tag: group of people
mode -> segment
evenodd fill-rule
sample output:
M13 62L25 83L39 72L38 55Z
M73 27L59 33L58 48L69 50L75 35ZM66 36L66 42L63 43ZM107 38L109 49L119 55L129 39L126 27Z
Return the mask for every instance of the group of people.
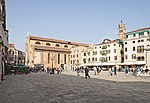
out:
M85 73L85 79L87 79L87 77L90 78L89 72L89 68L87 67L83 68L85 67L78 67L74 68L71 70L76 71L78 77L79 75L80 77L80 72L83 73Z
M55 74L55 70L57 73L57 74L61 74L61 73L63 70L63 68L53 68L47 67L46 72L51 74Z
M113 66L109 68L108 71L108 76L117 75L117 72L124 72L126 74L131 74L135 76L137 76L141 74L141 73L145 74L149 74L150 76L150 70L146 67L148 66L135 66L137 67L133 66L129 67L130 66L124 66L120 67L122 66L116 67L118 66ZM85 73L85 78L87 79L88 76L90 79L89 72L89 68L87 67L82 68L84 67L76 67L75 70L74 69L72 70L78 72L77 73L77 76L80 76L80 72ZM95 75L99 75L100 71L101 73L102 68L101 67L97 67L95 66L91 68L93 70L94 74Z

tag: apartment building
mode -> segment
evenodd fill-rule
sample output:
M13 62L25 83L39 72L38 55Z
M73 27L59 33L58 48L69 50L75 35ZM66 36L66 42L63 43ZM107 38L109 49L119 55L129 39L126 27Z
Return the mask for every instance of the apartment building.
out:
M72 48L71 49L71 55L70 53L71 57L71 69L75 68L81 65L81 63L82 65L84 61L82 59L82 52L83 52L87 50L87 47L83 46L77 46Z
M104 39L102 43L93 45L90 50L83 53L83 61L88 61L83 63L87 66L94 66L109 67L113 66L119 63L122 63L123 59L122 56L122 48L123 50L122 44L122 40L118 39L114 40ZM90 56L90 57L87 56L91 55Z
M146 61L149 60L145 48L147 48L150 44L149 40L150 28L143 28L129 32L125 33L125 39L123 45L124 43L124 65L137 65L142 66L146 65Z
M8 59L8 63L13 65L18 64L25 64L25 53L17 49L16 49L14 44L9 44L8 55L9 55Z

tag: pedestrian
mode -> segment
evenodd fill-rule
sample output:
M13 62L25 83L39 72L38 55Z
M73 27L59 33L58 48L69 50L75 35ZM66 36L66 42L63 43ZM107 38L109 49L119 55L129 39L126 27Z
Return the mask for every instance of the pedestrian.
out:
M148 66L146 66L145 72L147 75L149 71Z
M110 66L109 71L108 77L110 74L112 77L112 68Z
M129 69L128 66L125 66L125 74L128 74Z
M116 70L117 72L117 67L115 65L114 68L114 75L117 75Z
M77 76L80 76L80 71L79 67L76 68Z
M99 76L100 71L100 67L97 67L97 73Z
M85 79L87 79L87 75L90 79L89 73L89 70L86 66L85 68Z
M97 69L94 65L93 69L94 71L94 75L96 75Z

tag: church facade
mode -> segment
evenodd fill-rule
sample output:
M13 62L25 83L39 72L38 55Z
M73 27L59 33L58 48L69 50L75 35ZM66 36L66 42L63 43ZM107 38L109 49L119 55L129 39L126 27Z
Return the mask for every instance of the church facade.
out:
M46 69L47 67L54 68L60 68L60 67L65 69L70 68L71 68L70 57L71 52L71 48L73 48L77 46L81 46L85 47L89 45L88 44L84 44L75 42L71 42L62 40L46 38L33 36L27 35L26 40L26 48L25 52L26 56L26 65L31 66L29 67L34 67L34 65L39 64L45 65L44 66Z

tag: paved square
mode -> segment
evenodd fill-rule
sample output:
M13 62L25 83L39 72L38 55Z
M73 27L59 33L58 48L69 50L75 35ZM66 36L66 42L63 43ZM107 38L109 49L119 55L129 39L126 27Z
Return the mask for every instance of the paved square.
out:
M32 73L34 74L22 75L14 75L6 76L4 81L0 84L0 103L149 103L150 97L150 83L142 82L129 82L123 83L98 79L91 78L89 79L84 79L84 77L80 77L62 74L56 74L52 75L44 73L38 73L36 74Z

